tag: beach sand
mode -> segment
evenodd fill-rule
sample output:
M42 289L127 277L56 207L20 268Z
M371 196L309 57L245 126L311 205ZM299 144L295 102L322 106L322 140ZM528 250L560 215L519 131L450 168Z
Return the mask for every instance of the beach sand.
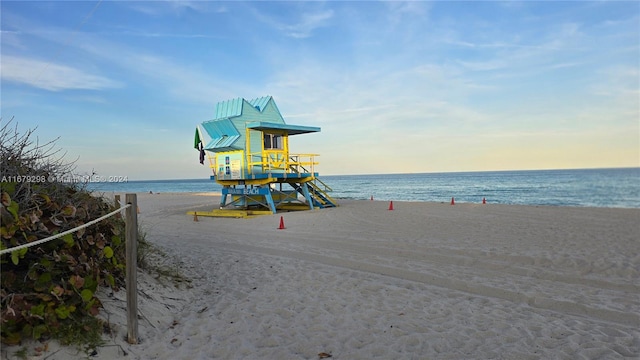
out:
M105 307L102 313L113 324L116 334L106 337L107 345L98 349L93 359L319 359L321 353L340 359L612 359L640 358L640 209L625 209L434 203L393 201L394 210L389 210L389 202L341 200L338 208L282 213L245 219L199 217L197 222L186 211L216 209L220 197L203 194L138 194L139 221L148 241L160 247L168 256L155 259L192 280L177 284L139 271L139 345L126 344L126 291L102 294ZM32 359L82 359L84 354L51 343L48 350ZM3 348L3 357L14 358L15 347ZM286 229L278 229L281 215Z

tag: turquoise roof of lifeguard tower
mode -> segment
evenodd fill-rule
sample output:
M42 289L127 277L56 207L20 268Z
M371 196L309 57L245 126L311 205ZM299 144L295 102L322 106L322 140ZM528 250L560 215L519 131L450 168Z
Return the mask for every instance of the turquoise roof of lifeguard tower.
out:
M268 130L280 130L292 135L321 131L319 127L314 127L286 124L271 95L249 100L238 98L222 101L216 104L214 118L204 122L196 129L195 148L202 139L204 149L210 151L217 152L230 151L244 149L245 143L245 128L263 131Z
M314 127L297 125L281 124L255 121L247 124L246 127L250 129L259 130L263 131L266 130L279 130L286 131L288 135L293 135L317 132L321 131L319 127Z
M281 120L282 118L277 107L273 101L271 96L265 96L248 101L242 98L237 98L224 101L217 103L215 110L215 117L211 120L216 120L240 116L242 115L243 106L245 102L251 105L255 109L259 111L263 111L271 100Z

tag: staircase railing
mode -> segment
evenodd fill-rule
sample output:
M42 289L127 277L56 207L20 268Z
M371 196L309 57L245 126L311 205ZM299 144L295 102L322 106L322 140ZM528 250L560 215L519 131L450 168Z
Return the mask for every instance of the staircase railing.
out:
M323 206L321 207L333 207L337 206L337 202L324 190L319 187L315 182L309 182L305 185L307 185L313 198Z
M318 154L291 154L287 157L283 157L284 152L267 151L248 154L247 159L247 172L252 175L257 167L264 173L268 173L272 171L283 171L289 173L313 173L314 168L317 163L314 158ZM308 172L307 167L312 170Z

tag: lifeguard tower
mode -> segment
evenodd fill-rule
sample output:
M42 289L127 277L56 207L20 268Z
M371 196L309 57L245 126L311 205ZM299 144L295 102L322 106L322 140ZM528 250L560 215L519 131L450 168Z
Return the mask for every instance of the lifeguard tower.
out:
M206 158L213 173L210 178L223 186L219 211L214 211L208 214L198 212L198 215L223 216L237 216L239 210L243 210L245 215L265 213L274 214L279 210L302 210L337 206L336 202L326 193L332 190L318 178L318 174L315 170L317 154L293 154L289 152L289 136L318 132L320 128L316 127L286 124L271 95L247 101L243 97L220 102L215 106L215 117L211 120L203 122L196 128L194 145L200 152L200 162L204 164ZM236 210L234 215L225 214L224 210Z

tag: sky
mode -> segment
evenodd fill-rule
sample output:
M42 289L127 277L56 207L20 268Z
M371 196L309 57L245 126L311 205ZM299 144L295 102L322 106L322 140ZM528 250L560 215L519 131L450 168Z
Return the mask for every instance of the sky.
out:
M318 153L316 172L325 175L629 167L640 167L640 2L634 1L484 1L390 2L369 1L243 2L183 1L0 1L0 94L2 123L12 119L22 131L35 128L39 142L56 139L68 162L75 161L77 173L127 177L132 180L208 178L212 171L199 163L193 141L195 126L214 117L215 103L239 97L249 99L272 95L287 124L321 127L321 132L290 137L290 153Z

